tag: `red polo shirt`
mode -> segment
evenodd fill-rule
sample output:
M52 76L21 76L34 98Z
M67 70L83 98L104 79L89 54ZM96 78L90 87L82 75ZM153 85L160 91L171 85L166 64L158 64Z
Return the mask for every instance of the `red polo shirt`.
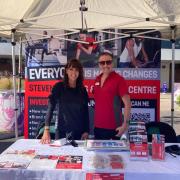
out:
M113 72L115 71L111 72L107 79L105 81L102 87L100 85L101 78L102 74L101 74L96 78L94 86L95 109L95 120L94 118L95 127L99 128L110 129L114 129L117 127L116 122L115 112L114 105L114 100L116 96L122 97L126 94L128 94L128 90L125 79L121 76L115 72ZM121 109L119 109L119 113L121 114Z
M95 39L91 37L86 37L86 40L84 41L89 42L90 44L82 44L85 48L92 47L94 51L97 48L97 44L93 44L95 42ZM77 48L79 48L77 43ZM92 43L92 44L91 44Z

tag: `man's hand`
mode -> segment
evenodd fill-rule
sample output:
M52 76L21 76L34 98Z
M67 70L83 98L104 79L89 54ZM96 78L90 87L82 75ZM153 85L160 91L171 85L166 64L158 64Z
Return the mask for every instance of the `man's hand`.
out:
M117 128L118 134L118 135L122 135L128 128L129 121L130 119L131 105L130 96L127 94L123 96L122 99L122 100L124 104L124 120L122 126L123 127L119 127Z
M116 131L119 132L115 135L118 137L119 137L126 131L128 126L127 125L125 122L123 125L118 127L117 129L116 127Z
M134 40L133 39L129 39L126 41L126 45L125 45L128 50L133 49L134 45Z
M77 46L79 49L82 49L83 45L80 43L78 43Z

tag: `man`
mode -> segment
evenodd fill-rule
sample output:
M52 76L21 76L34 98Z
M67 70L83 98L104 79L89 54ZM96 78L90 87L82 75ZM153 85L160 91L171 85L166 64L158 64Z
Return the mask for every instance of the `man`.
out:
M98 62L99 63L99 67L102 73L96 78L94 86L95 111L94 124L95 127L94 130L95 139L116 139L120 137L127 129L128 127L128 123L130 115L131 104L130 101L130 97L128 94L128 89L125 81L123 77L118 74L114 71L113 70L113 55L109 52L103 52L105 53L100 54ZM122 100L124 104L124 117L123 122L121 126L117 127L116 122L116 116L114 108L114 101L117 96L119 96ZM120 112L120 107L119 109L119 114ZM118 120L121 121L121 119Z
M49 40L47 36L48 35L47 31L43 31L43 36L45 38L41 40L42 45L43 49L42 51L41 58L42 64L44 59L44 54L49 55L50 53L48 51L48 46Z
M134 67L137 68L143 66L141 65L148 62L148 57L146 52L144 48L143 41L144 39L142 37L138 37L136 38L131 38L127 40L123 51L122 52L119 58L119 67L124 68ZM139 59L138 57L140 54L141 52L142 54L142 59Z
M80 33L79 36L79 40L90 43L92 43L92 44L88 44L78 43L77 46L76 59L79 59L81 53L87 53L85 54L90 55L95 48L96 50L97 44L93 44L94 41L95 42L94 38L90 37L87 37L87 34L83 33Z
M89 44L81 43L77 43L76 58L77 59L79 59L82 63L84 67L93 67L95 66L95 62L96 56L95 58L95 53L94 53L97 47L97 44L93 44L95 41L95 39L91 37L87 36L87 34L85 33L80 33L79 36L79 40L82 41L86 42Z

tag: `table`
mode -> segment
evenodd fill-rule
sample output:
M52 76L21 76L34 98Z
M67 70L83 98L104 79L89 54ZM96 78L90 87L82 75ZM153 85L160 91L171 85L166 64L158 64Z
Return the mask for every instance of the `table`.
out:
M130 161L129 156L129 152L125 151L115 152L119 154L123 157L125 168L120 172L124 173L124 179L127 180L180 180L180 157L177 156L176 158L166 153L166 161L152 161L150 158L149 161ZM70 170L44 169L14 169L8 168L10 169L0 169L0 180L6 180L4 179L11 180L41 180L78 180L85 179L86 174L87 170L83 168L80 170L74 170L68 169ZM52 147L48 145L43 145L39 143L39 140L25 139L18 140L7 149L1 154L5 154L7 151L18 150L25 150L32 149L37 150L38 154L42 154L59 155L57 154L65 155L69 154L74 155L78 155L83 156L83 159L91 154L95 153L91 151L87 151L82 147L73 147L69 145L64 146L60 147ZM101 153L100 151L96 154Z

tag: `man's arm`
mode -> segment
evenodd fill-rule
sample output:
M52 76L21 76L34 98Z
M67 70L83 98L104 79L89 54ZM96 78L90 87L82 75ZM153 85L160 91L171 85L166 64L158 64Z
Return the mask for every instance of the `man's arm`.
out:
M117 136L121 136L128 128L129 120L130 119L131 105L130 96L127 94L123 96L122 99L122 100L124 104L124 118L122 126L119 127L115 130L118 131Z
M78 47L77 49L76 54L76 59L80 60L79 59L79 58L81 51Z
M144 59L145 63L149 62L148 61L148 56L145 50L143 44L142 46L142 50L141 48Z
M80 43L78 47L87 54L91 55L90 54L92 53L93 47L94 46L88 46L88 48L85 47L81 44Z
M133 46L134 48L134 43L135 43L133 39L128 39L126 43L126 46L125 46L127 49L129 56L131 60L131 64L135 67L138 67L138 63L135 61L137 61L135 55L134 56L134 51Z

